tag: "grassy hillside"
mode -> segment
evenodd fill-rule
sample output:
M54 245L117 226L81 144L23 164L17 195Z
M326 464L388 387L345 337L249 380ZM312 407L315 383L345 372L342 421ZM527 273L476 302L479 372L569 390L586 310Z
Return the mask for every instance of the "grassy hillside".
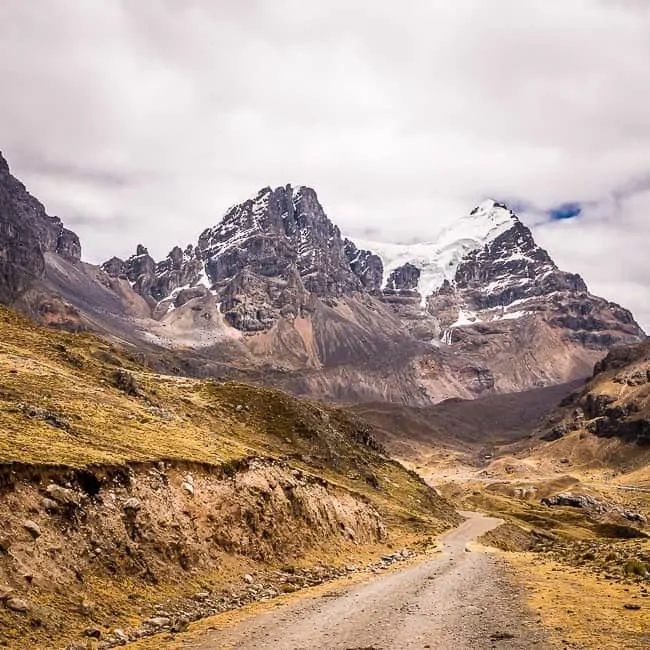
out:
M41 328L7 308L0 308L0 369L3 379L0 389L0 464L67 466L73 468L161 461L191 462L219 466L253 456L280 458L369 496L386 506L415 511L430 492L421 481L390 460L375 441L367 425L342 411L296 400L284 392L241 384L179 378L152 373L140 364L138 352L116 347L90 334L73 334ZM445 503L439 513L429 503L420 514L445 519L450 513Z
M113 628L137 625L157 600L183 599L188 589L219 594L241 583L241 573L269 572L290 564L343 566L424 541L460 519L451 506L415 475L391 459L376 441L368 424L344 411L298 400L280 391L241 384L165 376L146 368L138 351L121 348L86 333L73 334L41 327L0 306L0 518L0 646L58 648L93 624L109 635ZM11 597L29 603L27 613L10 609ZM126 509L135 499L137 510Z

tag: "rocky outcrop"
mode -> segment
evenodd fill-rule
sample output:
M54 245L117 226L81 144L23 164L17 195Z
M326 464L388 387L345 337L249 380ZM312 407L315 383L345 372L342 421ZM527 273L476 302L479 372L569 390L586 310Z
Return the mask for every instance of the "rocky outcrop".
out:
M650 344L647 340L639 344L615 347L604 359L596 364L593 378L582 391L574 393L553 412L540 432L540 440L553 441L574 433L590 433L602 438L616 438L643 445L650 444Z
M417 291L421 273L419 268L408 262L392 271L386 283L386 291Z
M57 217L49 216L40 202L29 194L25 186L12 175L7 162L0 152L0 302L12 303L45 276L44 253L55 253L71 263L78 263L81 257L81 245L77 235L64 227L62 221Z
M380 257L372 252L367 250L359 250L353 242L346 238L344 241L344 248L347 261L352 271L359 279L365 290L374 295L380 295L382 286L384 271L383 264Z
M171 296L178 289L195 287L203 277L203 266L201 259L200 251L189 244L184 250L177 246L173 248L164 260L157 262L150 256L148 250L143 245L139 244L136 249L136 253L125 261L115 257L108 260L101 267L110 277L127 279L134 290L153 305ZM204 295L207 291L207 287L203 286L196 295Z
M641 525L645 525L647 521L646 517L642 513L622 508L617 504L589 494L564 492L558 494L542 498L541 504L551 507L569 507L587 510L593 515L615 515L635 524Z

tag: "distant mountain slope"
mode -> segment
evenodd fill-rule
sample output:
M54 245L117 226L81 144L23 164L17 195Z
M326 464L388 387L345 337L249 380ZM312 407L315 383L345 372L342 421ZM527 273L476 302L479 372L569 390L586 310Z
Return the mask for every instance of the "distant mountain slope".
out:
M351 410L374 425L378 437L393 455L411 462L421 462L428 456L433 457L443 449L459 452L466 461L475 462L483 460L481 454L526 438L532 434L552 409L556 408L561 401L584 384L583 379L568 383L516 393L492 395L471 400L450 399L430 407L417 408L385 403L363 404L352 406Z

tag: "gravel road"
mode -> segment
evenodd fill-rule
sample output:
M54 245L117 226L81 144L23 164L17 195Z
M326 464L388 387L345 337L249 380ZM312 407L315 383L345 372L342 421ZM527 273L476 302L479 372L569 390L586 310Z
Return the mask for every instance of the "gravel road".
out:
M348 588L338 589L323 596L305 599L245 621L229 629L219 631L199 645L200 650L255 650L263 648L277 650L390 650L434 648L441 650L523 650L548 648L543 633L537 629L522 603L522 594L510 581L503 560L488 553L466 550L467 544L499 524L499 520L474 513L464 513L467 521L443 537L444 552L435 558Z

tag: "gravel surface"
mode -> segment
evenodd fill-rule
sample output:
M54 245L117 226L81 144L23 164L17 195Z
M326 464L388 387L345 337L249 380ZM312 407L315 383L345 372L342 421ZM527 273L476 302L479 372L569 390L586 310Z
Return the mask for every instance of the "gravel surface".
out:
M501 521L474 513L462 513L468 518L466 522L443 537L444 552L433 559L349 588L338 589L319 597L312 597L247 620L229 629L219 631L199 645L200 650L232 649L253 650L264 648L279 650L388 650L435 648L440 650L523 649L540 649L549 647L541 630L537 629L522 601L523 594L510 580L505 562L497 556L467 548L467 544L498 525Z

